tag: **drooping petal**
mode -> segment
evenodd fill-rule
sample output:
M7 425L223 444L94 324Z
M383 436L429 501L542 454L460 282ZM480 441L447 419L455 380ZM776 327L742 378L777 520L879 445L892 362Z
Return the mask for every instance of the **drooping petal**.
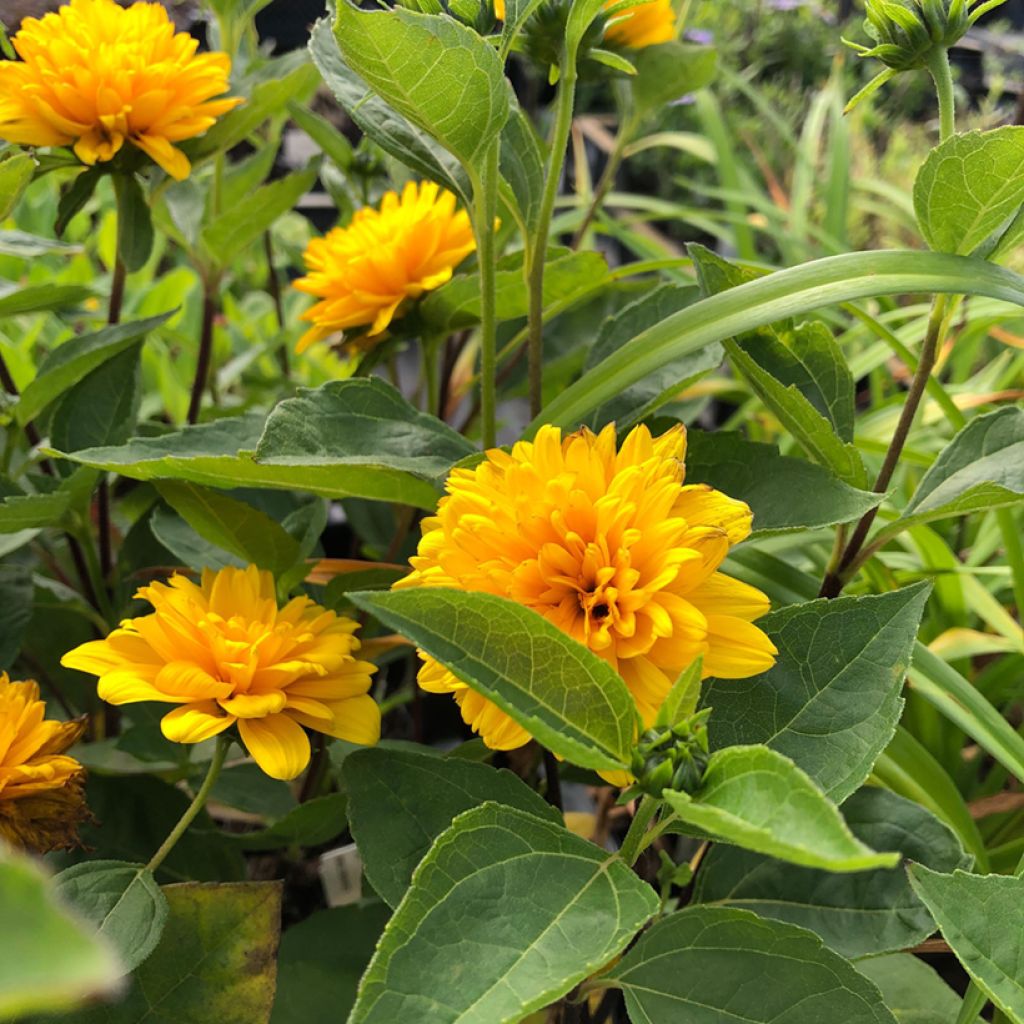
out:
M238 726L242 741L261 769L272 778L288 781L297 777L308 765L310 758L310 745L308 737L302 727L285 714L278 714L265 718L239 719Z
M215 701L202 701L179 707L165 715L161 721L161 730L166 739L176 742L189 744L201 742L217 735L235 723L235 717L224 712Z

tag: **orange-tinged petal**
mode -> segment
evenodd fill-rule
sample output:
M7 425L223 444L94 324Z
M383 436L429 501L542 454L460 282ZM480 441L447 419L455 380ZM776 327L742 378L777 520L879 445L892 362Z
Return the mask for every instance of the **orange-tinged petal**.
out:
M310 759L310 742L303 728L285 714L279 714L264 718L242 719L238 722L240 735L247 749L264 772L273 778L287 781L295 778L306 768Z

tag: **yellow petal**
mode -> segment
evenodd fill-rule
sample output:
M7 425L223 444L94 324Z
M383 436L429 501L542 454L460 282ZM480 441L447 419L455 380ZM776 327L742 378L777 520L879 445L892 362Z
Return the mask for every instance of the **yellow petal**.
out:
M739 543L749 535L752 521L752 512L746 503L729 497L707 485L700 484L683 486L673 508L673 513L684 517L691 527L704 526L716 527L725 533L731 545Z
M302 708L295 709L289 708L286 713L307 726L330 736L350 742L368 746L376 744L380 737L380 708L368 694L334 702L323 702L333 715L331 721L317 720L311 716L307 716Z
M228 699L221 699L218 704L225 712L243 719L255 719L275 715L284 709L287 699L285 693L280 690L265 694L240 694Z
M766 595L756 588L719 572L715 572L697 587L688 593L687 600L706 615L729 615L751 621L770 611L770 601Z
M214 700L193 703L177 708L165 715L161 721L161 730L164 736L173 742L190 744L204 741L222 732L233 724L235 717L224 713Z
M261 769L272 778L288 781L298 776L308 764L310 759L310 742L303 728L285 714L277 714L266 718L240 719L238 725L242 741Z
M708 652L703 659L703 675L726 679L739 679L757 675L771 668L778 653L777 648L763 631L753 624L738 618L722 615L709 615L708 620Z

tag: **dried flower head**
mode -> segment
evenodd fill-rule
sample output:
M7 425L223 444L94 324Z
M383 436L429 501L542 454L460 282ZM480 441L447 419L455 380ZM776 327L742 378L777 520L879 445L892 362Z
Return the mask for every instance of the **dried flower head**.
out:
M138 2L124 9L112 0L73 0L40 19L26 18L11 41L21 61L0 61L0 139L27 146L72 146L79 159L88 166L113 160L127 143L146 154L172 177L183 180L190 172L190 161L174 143L200 135L242 100L238 98L213 99L227 92L230 60L226 53L197 53L198 40L176 30L162 4Z
M770 608L763 593L717 570L731 547L749 535L752 517L749 507L705 485L684 485L685 430L681 425L654 439L645 426L634 427L617 451L613 424L597 435L585 429L564 438L556 427L542 427L533 442L518 442L510 453L493 449L475 469L454 469L435 517L425 520L413 571L395 587L434 586L492 593L529 606L615 667L630 689L645 725L649 727L678 673L701 655L705 675L744 679L772 666L777 649L753 621ZM465 719L492 748L512 749L531 739L515 721L427 656L419 672L419 684L428 691L453 693Z
M12 682L6 673L0 673L0 838L14 846L41 853L77 845L77 826L88 816L84 795L85 771L79 762L65 753L83 734L85 719L66 722L47 720L45 704L39 697L39 688L34 681Z
M385 194L378 209L368 207L357 211L350 223L310 242L303 256L309 273L293 283L297 289L320 299L302 317L314 324L298 342L298 352L331 335L355 328L367 328L366 339L376 339L402 311L402 305L447 282L456 266L476 248L468 213L456 209L456 197L432 182L408 182L400 197L393 191Z
M379 739L380 711L368 692L374 665L356 659L358 624L321 607L305 597L297 597L279 609L271 574L251 566L203 572L200 586L181 575L140 588L136 596L151 603L155 612L125 621L105 639L86 643L64 655L62 665L99 676L99 697L113 704L153 701L180 705L162 718L162 733L173 742L196 743L214 736L237 723L242 742L268 776L286 780L296 777L310 761L310 743L302 726L351 742L371 745Z

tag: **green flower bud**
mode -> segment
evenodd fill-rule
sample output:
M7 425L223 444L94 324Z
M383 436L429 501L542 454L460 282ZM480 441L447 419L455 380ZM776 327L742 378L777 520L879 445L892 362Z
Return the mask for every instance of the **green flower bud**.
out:
M635 789L659 798L663 790L670 789L692 792L700 786L708 759L708 747L706 723L711 709L706 709L668 728L656 728L645 731L638 740L631 759L631 771L636 780Z

